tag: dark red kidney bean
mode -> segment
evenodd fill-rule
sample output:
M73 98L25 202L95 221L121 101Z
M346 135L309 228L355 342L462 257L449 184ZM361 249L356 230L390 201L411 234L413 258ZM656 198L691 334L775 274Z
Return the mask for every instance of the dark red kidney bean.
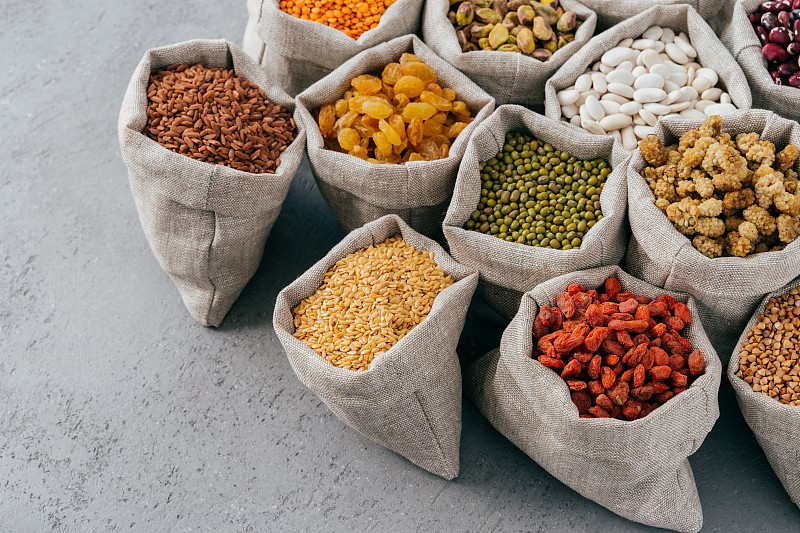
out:
M787 82L788 84L789 85L796 88L800 88L800 72L798 72L789 77L789 78Z
M800 0L792 0L791 5L792 9L800 9Z
M768 12L763 14L760 21L762 26L769 32L780 25L776 14Z
M765 27L759 26L757 27L756 28L756 32L759 39L762 45L764 45L768 43L769 42L767 29L763 28Z
M752 26L753 25L754 26L760 23L760 16L756 13L752 13L748 15L748 18Z
M788 56L786 50L779 45L774 43L768 43L762 47L762 56L769 61L780 63L784 63Z
M791 61L784 63L777 66L776 71L783 76L790 76L796 72L800 71L800 67L796 62Z
M769 42L781 45L787 45L794 40L791 32L787 28L781 27L776 27L769 32L768 38Z
M794 42L790 43L787 47L787 52L792 56L797 56L800 52L800 42Z
M772 70L774 71L770 71L770 76L772 77L773 81L776 85L782 85L783 83L781 76L779 72Z
M784 7L784 3L777 1L768 1L762 3L759 8L762 12L776 12L781 11Z
M793 32L794 34L795 40L800 40L800 19L793 21Z
M792 28L792 17L788 11L781 11L778 15L778 20L781 25L785 28L790 29Z

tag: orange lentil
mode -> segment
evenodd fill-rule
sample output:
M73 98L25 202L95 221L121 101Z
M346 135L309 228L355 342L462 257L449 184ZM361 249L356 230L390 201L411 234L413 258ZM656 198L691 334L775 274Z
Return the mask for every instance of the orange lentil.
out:
M306 20L322 23L341 31L355 40L368 30L376 28L384 11L396 0L281 0L279 4L280 9L290 15Z

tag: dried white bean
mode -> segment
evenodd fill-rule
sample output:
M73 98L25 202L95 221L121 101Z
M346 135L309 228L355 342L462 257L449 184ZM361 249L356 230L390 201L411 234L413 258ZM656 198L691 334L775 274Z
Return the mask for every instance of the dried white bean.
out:
M561 106L573 104L577 101L581 94L580 92L574 89L569 90L564 90L557 93L558 100Z
M608 86L608 91L615 94L628 98L632 98L634 94L634 90L631 86L619 83L609 83Z
M645 109L639 110L639 117L641 117L645 124L652 126L656 125L658 118L652 113Z
M599 121L599 125L606 131L624 128L632 123L632 120L630 116L619 113L619 114L610 115L605 117Z
M631 86L635 82L636 78L632 73L624 71L617 69L607 75L606 78L607 83L620 83Z
M561 110L564 117L568 119L572 119L576 115L577 115L579 110L578 107L573 104L565 106L562 106Z
M634 131L634 129L632 126L624 127L621 132L622 142L623 146L628 150L634 150L637 148L638 144Z
M638 102L633 101L620 105L619 111L627 115L633 115L637 114L642 107L642 105Z
M704 111L705 115L709 117L715 115L723 115L731 113L736 111L738 109L732 104L719 103L721 104L714 104L706 107Z
M643 108L652 113L656 115L665 115L671 113L671 108L670 106L658 103L647 103L643 105Z
M575 89L580 92L584 92L589 90L592 86L592 80L590 74L583 74L577 78L575 82Z
M655 88L647 88L641 89L635 91L633 95L633 99L643 104L653 102L658 102L666 98L667 94L663 89Z
M634 89L640 89L653 88L662 89L664 86L664 78L657 74L645 74L638 76L634 84Z
M590 95L586 100L585 105L588 113L592 119L599 121L606 116L602 106L600 105L599 101L594 95Z

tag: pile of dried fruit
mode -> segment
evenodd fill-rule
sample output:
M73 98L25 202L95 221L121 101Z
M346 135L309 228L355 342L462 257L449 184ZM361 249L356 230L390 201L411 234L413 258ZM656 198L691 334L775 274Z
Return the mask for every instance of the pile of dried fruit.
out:
M293 335L337 367L355 371L367 370L374 358L386 352L427 317L438 294L453 283L453 279L436 264L432 252L417 250L397 235L377 244L371 245L344 257L326 272L323 285L292 310L296 330Z
M343 152L373 163L397 164L412 161L431 161L447 157L452 142L473 119L465 102L457 100L454 89L440 87L434 69L412 54L404 52L399 62L387 64L380 76L367 74L358 76L351 81L352 89L347 91L340 100L320 106L314 113L327 149Z
M281 10L295 17L321 23L341 31L353 39L358 39L363 33L377 27L381 17L387 8L393 4L395 0L281 0L279 6Z
M237 170L254 173L274 173L280 163L280 154L294 141L296 126L290 112L266 99L265 93L255 84L224 68L206 68L202 64L188 65L184 64L171 66L152 72L147 92L148 99L147 120L143 133L170 150L207 163L224 165Z
M736 375L750 385L755 392L761 392L787 405L800 406L800 358L797 347L800 342L800 289L794 288L787 293L769 300L763 313L759 315L756 323L748 333L740 349L740 365Z
M780 250L800 234L800 195L798 175L792 168L798 156L798 148L791 143L777 153L773 143L763 139L755 132L736 135L735 140L729 133L720 133L722 122L719 116L712 116L698 129L689 130L680 137L679 144L665 147L654 134L639 143L641 154L650 166L641 173L656 196L655 205L664 212L677 230L691 238L694 247L708 257L734 256L743 257L752 253Z
M574 40L577 28L582 24L574 11L566 11L558 5L558 0L545 0L541 2L526 0L468 0L460 3L451 1L448 17L455 27L458 40L463 52L482 50L513 52L521 53L542 61L547 61L558 50Z
M693 322L688 306L667 295L661 295L655 299L623 291L617 278L607 278L602 294L573 283L557 297L557 307L543 306L533 323L533 333L536 344L532 357L560 374L571 390L571 396L582 418L612 417L627 420L642 418L676 395L686 390L705 369L705 360L699 350L693 350L689 341L681 336L680 331Z
M603 217L600 205L600 195L611 169L605 160L582 161L525 133L509 132L506 136L504 147L495 157L480 164L481 196L477 207L465 224L466 229L497 236L506 241L565 250L580 247L585 234Z

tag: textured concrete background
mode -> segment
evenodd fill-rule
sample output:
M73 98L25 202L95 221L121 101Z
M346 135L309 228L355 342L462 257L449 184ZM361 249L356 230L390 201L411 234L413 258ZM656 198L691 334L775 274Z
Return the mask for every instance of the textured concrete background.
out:
M307 162L301 167L267 245L261 267L219 329L205 329L191 320L170 280L159 268L141 231L117 144L116 117L129 78L145 49L197 37L241 41L246 21L245 0L145 2L13 0L2 4L0 103L0 349L0 532L186 531L644 531L648 528L626 521L563 486L497 433L468 401L464 404L460 477L451 483L430 475L344 426L294 376L270 325L275 295L344 236L313 183ZM720 396L723 415L701 449L691 459L705 514L706 531L798 531L800 512L781 487L741 417L725 379ZM481 353L497 343L504 323L477 303L473 305L460 354Z

